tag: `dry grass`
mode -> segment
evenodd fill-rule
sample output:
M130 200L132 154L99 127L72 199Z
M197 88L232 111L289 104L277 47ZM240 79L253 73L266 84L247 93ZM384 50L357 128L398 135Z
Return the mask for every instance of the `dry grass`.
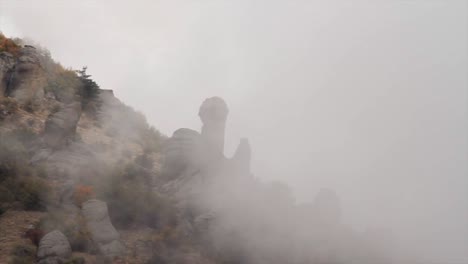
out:
M9 263L11 257L11 253L13 249L16 245L32 245L32 242L28 239L23 237L23 235L30 225L36 225L39 221L46 213L42 212L24 211L8 211L0 216L0 263Z

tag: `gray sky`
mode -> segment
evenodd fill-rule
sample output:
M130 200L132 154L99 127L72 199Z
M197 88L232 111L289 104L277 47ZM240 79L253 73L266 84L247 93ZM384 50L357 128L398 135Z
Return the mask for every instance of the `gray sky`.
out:
M276 179L289 183L299 201L311 201L320 187L334 188L342 199L348 222L359 229L379 227L393 230L401 248L421 255L428 260L445 264L468 263L468 164L467 2L463 0L345 0L286 1L258 0L214 1L207 0L177 1L68 1L0 0L0 30L10 36L29 37L49 49L53 57L64 65L76 68L85 65L102 88L114 90L118 98L145 114L152 125L169 135L179 127L199 128L198 108L204 98L216 95L223 97L230 107L227 132L227 156L232 154L240 137L248 137L252 143L254 172L258 177L268 180Z

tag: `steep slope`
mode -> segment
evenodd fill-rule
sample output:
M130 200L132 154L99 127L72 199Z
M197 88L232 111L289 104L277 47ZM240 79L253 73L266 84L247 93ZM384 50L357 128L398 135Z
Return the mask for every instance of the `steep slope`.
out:
M81 203L91 198L102 198L107 187L112 173L123 173L125 168L132 166L145 171L145 176L150 182L159 172L159 145L163 139L157 131L148 125L144 117L119 101L110 90L97 89L92 97L86 87L89 76L66 69L52 60L47 50L26 45L19 40L15 42L0 35L0 44L8 41L8 45L0 45L0 219L9 223L9 228L0 228L0 263L6 263L15 240L20 245L25 241L22 236L27 231L24 225L11 223L11 219L17 219L27 215L29 228L47 232L57 228L71 237L66 228L85 228L86 224L73 223L68 226L66 222L81 215ZM24 210L43 211L34 215L43 216L39 222L37 217L31 217ZM85 234L84 240L91 238ZM82 190L93 190L88 193ZM110 207L113 211L117 206ZM17 228L10 228L12 224Z

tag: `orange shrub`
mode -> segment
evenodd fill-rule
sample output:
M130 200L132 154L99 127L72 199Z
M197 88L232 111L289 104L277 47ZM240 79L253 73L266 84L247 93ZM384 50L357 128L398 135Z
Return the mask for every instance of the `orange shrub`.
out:
M2 34L0 32L0 52L1 52L5 51L10 53L15 56L17 56L19 52L20 48L14 41L6 37Z
M86 201L95 197L94 191L92 186L83 185L80 185L76 186L73 196L73 198L76 206L77 205L79 208Z

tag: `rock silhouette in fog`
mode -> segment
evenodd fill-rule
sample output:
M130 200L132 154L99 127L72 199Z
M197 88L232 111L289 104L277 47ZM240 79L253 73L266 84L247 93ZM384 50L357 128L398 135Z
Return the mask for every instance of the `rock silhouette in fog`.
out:
M201 136L206 141L207 147L212 148L220 153L224 153L224 146L225 128L227 116L229 111L227 106L223 99L219 97L212 97L204 100L199 110L199 116L203 124L201 131Z

